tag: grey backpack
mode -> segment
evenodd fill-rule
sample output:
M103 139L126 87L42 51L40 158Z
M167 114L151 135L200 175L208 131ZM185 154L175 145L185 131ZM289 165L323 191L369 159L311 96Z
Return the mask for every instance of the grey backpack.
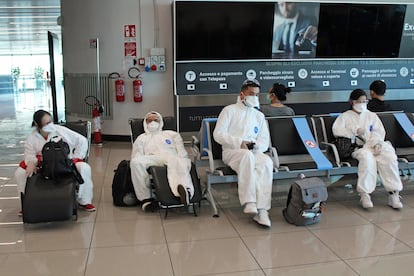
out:
M313 177L311 178L304 178L296 181L290 188L287 201L287 207L283 211L283 215L287 222L300 226L309 225L317 223L320 221L322 214L322 209L328 197L327 189L324 182L319 178Z

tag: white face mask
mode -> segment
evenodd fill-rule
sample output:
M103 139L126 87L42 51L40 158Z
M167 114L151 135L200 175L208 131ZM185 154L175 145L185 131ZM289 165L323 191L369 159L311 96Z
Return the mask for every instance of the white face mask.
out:
M251 107L259 107L260 105L258 96L246 96L244 102L246 106Z
M158 122L154 121L150 122L147 126L147 128L150 132L154 132L159 130L159 128L160 124Z
M51 133L56 131L55 125L52 122L48 124L43 127L42 130L43 131L47 133Z
M367 110L367 103L357 103L353 105L353 109L357 112L361 113Z

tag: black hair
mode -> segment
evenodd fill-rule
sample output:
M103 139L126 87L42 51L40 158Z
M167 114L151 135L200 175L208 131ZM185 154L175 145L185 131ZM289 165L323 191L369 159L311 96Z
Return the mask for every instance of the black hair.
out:
M274 83L271 90L270 89L270 93L275 95L280 101L284 101L287 99L286 94L291 92L291 89L288 87L286 87L282 84L278 83Z
M384 82L380 80L374 80L376 81L372 82L369 88L370 90L374 91L374 93L380 96L384 95L386 91L386 86L385 82Z
M32 127L34 126L38 126L36 127L41 128L42 126L42 118L46 115L52 116L51 115L48 111L42 110L38 110L34 113L33 118Z
M260 88L260 83L255 79L248 79L246 80L242 83L241 90L242 91L246 90L248 87L256 87Z
M361 89L356 89L352 91L350 95L349 100L358 100L361 96L365 96L366 97L367 95L365 91Z

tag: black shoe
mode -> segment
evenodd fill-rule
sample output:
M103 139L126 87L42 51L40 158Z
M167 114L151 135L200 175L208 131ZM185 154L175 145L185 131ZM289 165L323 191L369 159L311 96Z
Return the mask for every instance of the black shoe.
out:
M157 201L151 198L152 199L146 199L142 201L142 206L141 206L143 211L146 212L153 212L158 210L159 209L159 205Z
M189 195L187 191L184 187L183 185L178 185L177 190L180 196L180 200L182 204L186 207L189 205Z

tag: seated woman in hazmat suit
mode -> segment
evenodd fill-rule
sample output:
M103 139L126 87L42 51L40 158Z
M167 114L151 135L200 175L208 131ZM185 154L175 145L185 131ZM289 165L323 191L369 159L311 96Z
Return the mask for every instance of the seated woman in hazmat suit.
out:
M28 136L25 143L24 160L19 165L15 172L15 177L19 193L25 193L25 189L27 178L38 172L42 158L42 148L47 142L53 139L61 139L69 145L70 149L70 153L68 157L74 162L76 167L85 182L80 185L77 194L77 200L81 208L86 211L91 212L97 210L92 203L93 195L93 188L92 173L90 165L84 161L88 150L88 142L86 138L78 133L67 128L53 123L52 116L48 111L42 110L37 110L33 115L33 120L32 124L33 130Z
M169 130L163 130L163 120L161 114L154 111L147 113L143 122L144 133L138 136L133 145L130 164L131 168L131 176L137 198L142 202L142 207L143 211L152 210L157 207L157 203L152 199L151 194L150 178L147 169L152 166L167 166L167 177L172 192L176 197L180 197L181 203L187 206L194 193L194 189L190 173L191 167L191 161L188 157L188 154L184 147L183 140L179 133Z
M385 130L381 121L377 115L367 109L367 97L365 91L361 89L355 89L350 95L349 101L351 105L351 109L341 114L335 121L332 128L333 134L337 137L345 137L355 141L360 146L352 152L352 157L359 161L358 168L358 173L357 190L361 198L361 203L363 208L372 208L373 204L369 195L375 190L378 171L385 189L389 194L388 205L396 209L401 209L403 205L400 200L399 192L403 189L399 173L397 158L395 150L390 143L384 141L385 137Z

